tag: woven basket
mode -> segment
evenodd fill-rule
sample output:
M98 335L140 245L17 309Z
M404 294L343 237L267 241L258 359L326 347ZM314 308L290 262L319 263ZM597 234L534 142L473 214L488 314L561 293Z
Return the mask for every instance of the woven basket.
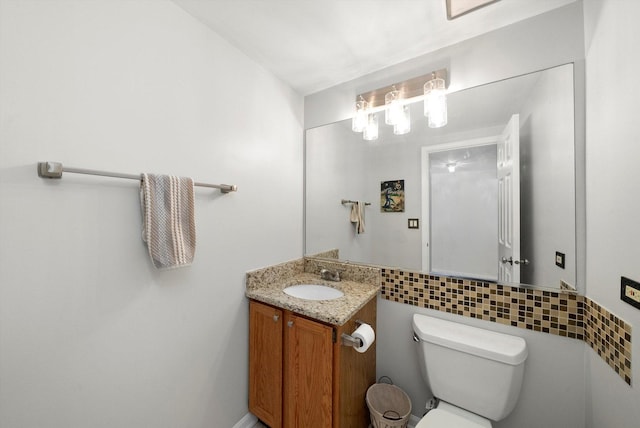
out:
M372 428L406 428L411 414L412 405L409 397L404 391L395 385L383 383L377 383L369 387L366 393L366 402L370 412Z

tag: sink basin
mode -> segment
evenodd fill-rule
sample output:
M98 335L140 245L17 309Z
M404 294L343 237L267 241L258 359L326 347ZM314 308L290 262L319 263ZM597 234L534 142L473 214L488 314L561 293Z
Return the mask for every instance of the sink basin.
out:
M282 291L286 294L298 298L308 300L330 300L337 299L344 296L343 292L337 289L328 286L313 284L301 284L287 287Z

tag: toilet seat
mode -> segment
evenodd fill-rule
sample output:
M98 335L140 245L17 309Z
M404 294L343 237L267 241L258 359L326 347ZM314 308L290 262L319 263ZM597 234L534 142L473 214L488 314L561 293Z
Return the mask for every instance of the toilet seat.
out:
M489 420L445 402L441 401L438 407L429 411L418 423L415 428L449 428L453 427L458 428L491 428L492 424Z

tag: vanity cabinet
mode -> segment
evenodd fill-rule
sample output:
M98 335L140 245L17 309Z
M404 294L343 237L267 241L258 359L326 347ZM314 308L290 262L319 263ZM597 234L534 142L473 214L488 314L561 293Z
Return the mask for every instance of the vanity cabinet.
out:
M333 328L286 311L284 329L284 354L283 358L284 368L283 380L284 392L283 423L284 428L305 427L332 428L333 368Z
M271 428L366 428L370 422L365 400L366 389L375 382L375 343L364 353L359 353L351 347L343 346L340 339L342 333L350 334L357 328L356 319L372 325L375 330L376 312L375 297L342 326L336 326L317 321L296 313L251 300L250 307L249 410Z
M251 301L250 306L250 318L249 327L250 331L249 352L250 365L249 370L250 387L249 392L249 409L253 414L273 428L282 426L282 408L283 392L282 388L283 356L283 311L277 308Z

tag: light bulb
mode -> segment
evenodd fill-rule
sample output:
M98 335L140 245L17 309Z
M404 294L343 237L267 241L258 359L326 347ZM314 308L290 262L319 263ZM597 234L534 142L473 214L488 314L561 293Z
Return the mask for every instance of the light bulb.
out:
M376 140L378 137L378 119L376 114L369 114L367 117L367 124L363 132L363 139L369 141Z
M365 128L367 124L367 114L368 102L364 100L356 101L355 109L355 113L352 119L352 130L355 132L362 132Z
M447 124L447 101L446 96L445 81L440 78L434 78L424 84L424 115L428 117L428 126L431 128L436 128L444 126Z
M403 112L403 106L401 102L400 93L399 91L394 89L385 95L385 123L389 125L394 125L398 123L401 119Z
M394 135L403 135L409 133L411 129L410 109L408 105L404 105L402 114L399 121L394 125Z

